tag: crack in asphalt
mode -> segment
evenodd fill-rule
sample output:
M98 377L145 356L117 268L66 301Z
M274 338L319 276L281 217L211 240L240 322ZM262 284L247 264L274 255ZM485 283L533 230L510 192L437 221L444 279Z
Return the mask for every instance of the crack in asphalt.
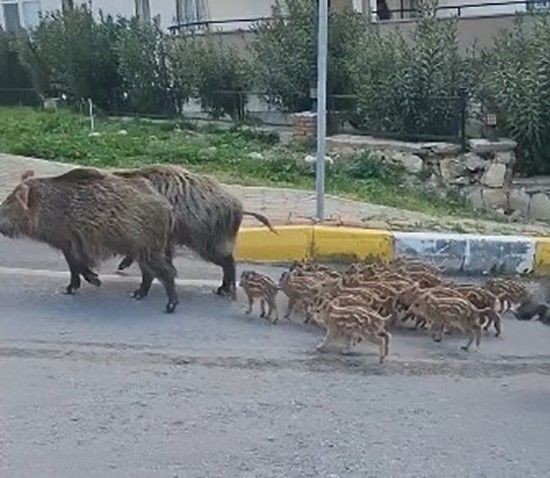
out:
M82 343L82 348L94 348L94 350L83 350L76 347L77 343L58 343L59 347L52 346L47 348L7 346L0 347L0 358L68 360L93 362L97 363L114 362L120 365L158 365L237 369L262 370L291 369L316 373L329 373L336 372L363 375L387 376L392 375L417 376L444 375L468 378L512 376L527 373L550 375L550 355L541 355L533 357L496 357L498 360L472 360L465 358L443 357L443 361L424 359L405 360L390 357L384 364L378 364L376 354L357 354L345 357L337 354L317 354L311 351L309 355L281 358L263 358L239 356L210 356L186 355L176 352L160 352L151 347L127 344L91 343Z

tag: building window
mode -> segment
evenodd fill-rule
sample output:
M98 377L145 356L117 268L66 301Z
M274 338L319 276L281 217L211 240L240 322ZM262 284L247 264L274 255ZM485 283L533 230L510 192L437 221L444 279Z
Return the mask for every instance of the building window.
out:
M38 25L40 18L41 4L40 0L0 0L0 2L3 14L3 25L0 26L4 27L6 31L14 32L21 28L33 28Z
M19 7L18 3L2 3L3 10L4 22L5 26L5 30L9 32L16 32L21 28L21 24L19 12Z
M34 28L38 25L40 18L40 2L35 0L36 1L26 1L28 0L22 2L23 18L25 28Z
M180 24L185 24L201 22L206 20L206 0L176 0L176 10L177 22ZM188 27L191 29L195 29L199 27L198 25Z
M150 7L149 0L135 0L136 17L144 21L150 22L151 18Z

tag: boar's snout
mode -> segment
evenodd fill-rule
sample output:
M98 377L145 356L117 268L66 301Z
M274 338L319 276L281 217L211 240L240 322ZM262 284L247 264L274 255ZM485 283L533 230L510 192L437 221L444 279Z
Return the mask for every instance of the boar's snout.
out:
M16 223L13 217L11 217L9 204L2 203L0 206L0 234L11 238L17 236L17 230Z
M28 205L29 188L26 184L22 183L0 204L0 234L9 237L15 237L23 233L28 222L29 204Z

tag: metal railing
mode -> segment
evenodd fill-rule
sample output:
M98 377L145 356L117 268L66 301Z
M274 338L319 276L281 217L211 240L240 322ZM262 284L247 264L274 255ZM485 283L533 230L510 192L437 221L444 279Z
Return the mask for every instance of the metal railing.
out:
M498 9L502 9L502 7L524 6L526 12L537 12L546 10L550 10L550 0L504 0L502 1L494 1L475 3L459 3L451 5L447 5L435 6L434 11L437 18L439 12L454 12L456 17L462 17L464 12L484 9L488 9L487 16L503 14L500 12L494 12ZM377 21L383 22L398 19L412 19L419 18L423 12L417 8L405 8L402 3L399 8L387 9L380 11L375 10L371 11L372 16L377 17ZM521 13L517 11L511 11L510 14ZM493 13L489 12L493 9Z
M34 88L0 88L0 105L5 106L37 106L43 103L40 96Z
M330 131L334 133L346 131L383 138L389 138L410 141L446 141L460 144L464 150L466 143L467 97L465 90L453 96L422 96L407 99L417 104L416 108L405 111L401 108L397 108L383 112L377 111L369 111L368 106L362 105L360 98L355 95L330 95L328 108Z
M434 10L437 17L437 12L454 12L455 16L462 17L464 12L482 9L495 10L503 8L501 7L525 6L525 11L534 12L548 10L550 11L550 0L501 0L476 3L458 3L451 5L446 5L436 6ZM265 16L258 17L241 17L225 19L207 19L199 21L189 22L178 22L168 27L169 31L174 34L180 33L185 31L210 30L213 26L218 25L222 26L232 24L251 26L260 22L271 21L290 18L283 16L279 17ZM364 15L370 15L371 21L375 16L378 21L389 21L397 19L414 19L420 17L423 12L417 8L405 8L402 1L400 8L386 9L383 11L372 10ZM502 14L502 12L497 12L492 15L497 15ZM489 11L486 16L492 16ZM390 18L386 18L389 13Z

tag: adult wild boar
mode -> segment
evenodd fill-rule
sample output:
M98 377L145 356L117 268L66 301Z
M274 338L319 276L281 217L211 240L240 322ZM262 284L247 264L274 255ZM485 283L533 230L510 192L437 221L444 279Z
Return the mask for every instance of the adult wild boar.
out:
M243 210L243 205L237 198L228 192L213 177L192 173L182 167L173 165L154 165L133 170L115 171L116 175L127 178L146 178L158 192L167 198L173 207L175 220L174 238L175 242L188 247L196 252L204 259L222 267L223 271L222 285L217 290L218 295L228 295L235 299L236 289L236 276L234 254L235 240L244 215L254 216L276 234L267 218L260 214ZM129 267L134 259L128 255L119 265L119 271Z
M135 256L142 272L142 281L133 298L140 299L146 296L155 277L162 283L168 296L167 312L173 312L178 302L175 286L176 271L171 262L172 207L167 200L153 189L148 181L137 178L127 179L93 169L78 168L57 177L35 178L33 172L29 171L23 175L21 182L0 205L0 233L9 237L25 236L45 243L62 251L70 269L71 279L66 293L73 294L81 285L80 276L92 284L101 285L98 277L92 270L100 261L117 254Z

